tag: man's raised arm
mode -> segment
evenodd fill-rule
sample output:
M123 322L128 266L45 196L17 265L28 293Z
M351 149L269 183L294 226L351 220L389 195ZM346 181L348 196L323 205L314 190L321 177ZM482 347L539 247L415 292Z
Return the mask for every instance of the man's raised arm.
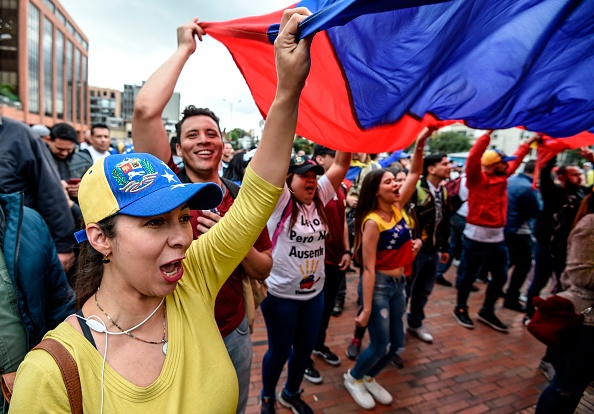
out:
M171 152L166 131L162 121L162 113L173 93L175 85L186 62L196 49L196 36L202 41L203 30L198 24L198 19L195 19L177 29L178 47L171 57L166 60L148 80L140 90L134 104L134 110L132 128L132 133L135 152L144 152L152 154L167 162L171 156Z

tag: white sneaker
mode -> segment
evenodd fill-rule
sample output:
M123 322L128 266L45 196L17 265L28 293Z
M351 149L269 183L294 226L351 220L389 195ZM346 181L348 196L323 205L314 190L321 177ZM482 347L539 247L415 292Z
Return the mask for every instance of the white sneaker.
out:
M375 403L374 399L364 384L364 379L358 380L352 377L349 370L344 375L344 383L345 387L351 396L357 404L361 407L365 409L372 409L375 407Z
M411 328L409 325L408 330L414 334L421 340L424 342L428 343L432 343L433 341L433 336L428 332L424 326L421 326L417 328Z
M539 365L539 368L542 373L549 382L552 381L552 380L555 375L555 369L552 363L542 360L541 361Z
M385 405L389 405L393 402L393 398L390 393L379 384L375 379L371 377L365 376L363 383L368 392L372 395L375 400L380 403Z

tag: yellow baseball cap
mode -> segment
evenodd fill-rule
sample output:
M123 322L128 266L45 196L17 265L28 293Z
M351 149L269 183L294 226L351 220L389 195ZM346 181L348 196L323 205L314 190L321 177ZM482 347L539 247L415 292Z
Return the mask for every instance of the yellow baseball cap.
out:
M482 154L481 161L481 165L487 166L495 164L499 162L507 162L515 160L518 156L507 156L503 151L496 149L489 149Z

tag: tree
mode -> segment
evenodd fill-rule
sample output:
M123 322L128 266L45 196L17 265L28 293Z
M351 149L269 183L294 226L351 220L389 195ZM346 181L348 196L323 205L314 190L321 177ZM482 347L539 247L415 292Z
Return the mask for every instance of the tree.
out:
M296 154L299 150L303 150L306 154L310 155L313 154L313 149L314 145L315 144L310 141L301 137L297 137L294 141L293 147Z
M429 150L432 153L447 153L445 154L468 151L472 146L469 139L464 133L449 131L445 132L439 133L436 138L428 140Z

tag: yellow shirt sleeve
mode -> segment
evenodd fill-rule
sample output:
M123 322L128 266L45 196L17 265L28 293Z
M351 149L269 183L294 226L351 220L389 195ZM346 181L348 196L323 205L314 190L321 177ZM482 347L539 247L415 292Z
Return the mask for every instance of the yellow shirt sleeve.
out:
M275 187L261 178L248 166L238 196L229 210L221 220L206 233L192 243L186 254L184 262L184 276L179 282L188 287L202 292L213 304L220 288L235 268L239 265L258 238L273 211L282 192L282 188Z
M71 413L69 402L64 382L59 369L52 356L48 353L42 350L35 350L35 358L27 358L21 363L17 372L17 378L20 379L15 382L15 387L10 406L9 413L26 413L31 414L54 413L58 414L63 413ZM19 386L26 390L26 392L19 392Z

